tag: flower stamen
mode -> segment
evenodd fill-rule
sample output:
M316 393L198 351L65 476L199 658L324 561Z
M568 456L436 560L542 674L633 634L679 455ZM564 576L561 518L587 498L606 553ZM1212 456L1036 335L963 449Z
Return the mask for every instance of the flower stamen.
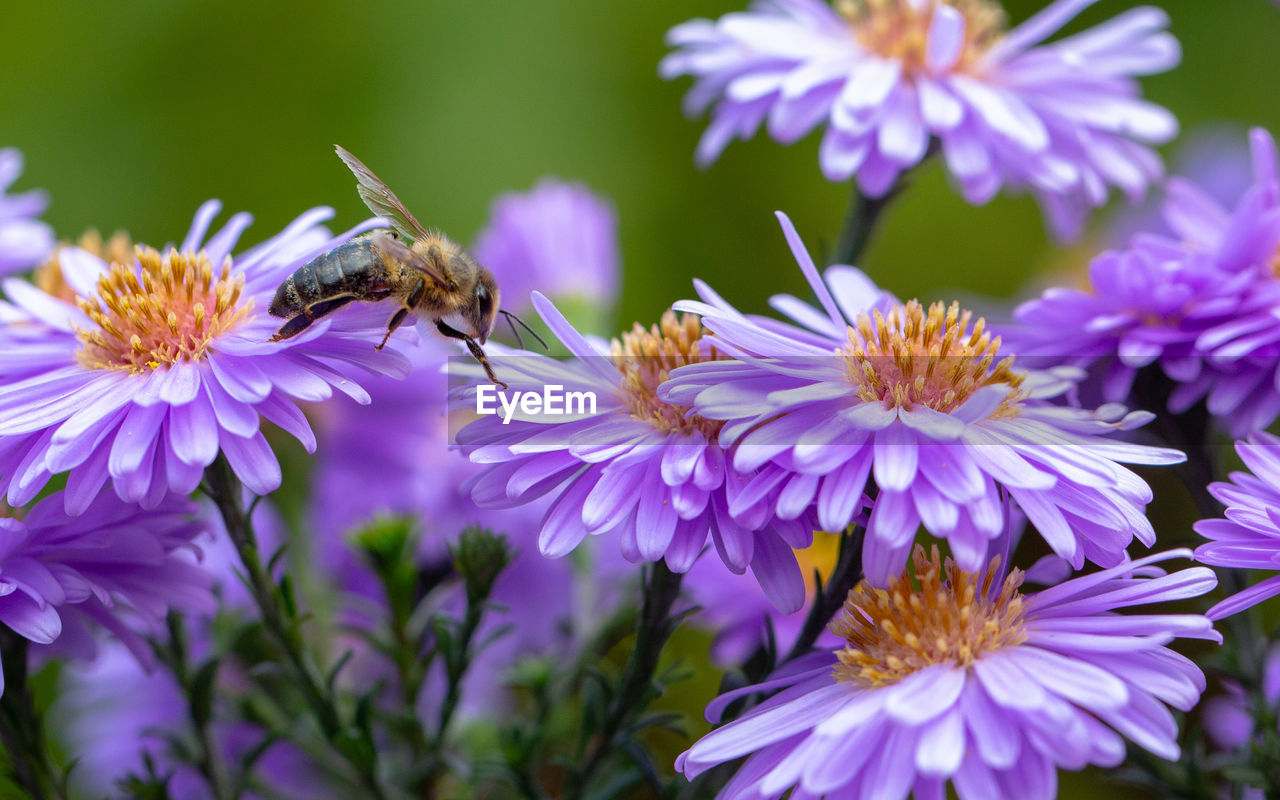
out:
M128 234L123 231L118 231L108 240L104 242L98 231L89 228L77 241L74 246L91 254L108 263L128 263L133 260L134 246ZM67 284L62 272L61 255L64 249L70 245L60 242L49 258L34 271L33 279L36 286L47 294L70 304L77 304L79 299L74 290Z
M881 401L909 411L919 404L944 413L952 412L982 387L1005 384L1009 392L992 416L1016 416L1020 402L1029 394L1022 387L1025 375L1014 371L1012 355L996 362L1001 340L985 331L985 320L980 317L969 331L971 313L960 309L959 304L933 303L926 312L917 300L892 309L886 318L878 310L860 315L848 332L848 344L838 352L846 359L846 378L855 386L858 398L866 402Z
M929 666L945 663L964 668L993 651L1025 641L1023 596L1018 592L1024 574L1015 568L997 585L1000 559L994 559L982 575L961 571L949 557L943 564L936 544L928 557L919 543L913 551L914 583L910 569L895 579L886 590L874 588L864 580L849 593L841 613L831 624L830 630L848 643L837 654L839 663L833 670L835 679L871 687L887 686Z
M836 10L849 21L859 44L870 52L901 63L905 74L909 76L927 73L929 35L935 13L941 5L951 6L963 16L965 23L963 42L956 63L947 71L972 73L988 50L1003 36L1006 21L1003 9L990 0L873 0L836 0Z
M705 354L700 340L706 332L697 316L686 314L679 317L669 308L658 323L647 330L637 322L631 331L612 341L611 354L614 365L622 375L622 384L632 415L664 432L686 434L698 431L713 441L725 423L687 414L690 408L667 404L657 398L657 389L677 367L720 358L713 348Z
M96 297L77 298L80 309L98 326L96 330L76 330L82 345L79 355L80 364L93 369L123 369L137 374L181 361L196 361L202 359L213 341L228 332L246 318L253 304L250 298L241 303L244 274L231 275L232 261L228 255L215 278L215 269L206 253L171 250L163 256L153 248L137 247L135 263L115 262L98 281Z

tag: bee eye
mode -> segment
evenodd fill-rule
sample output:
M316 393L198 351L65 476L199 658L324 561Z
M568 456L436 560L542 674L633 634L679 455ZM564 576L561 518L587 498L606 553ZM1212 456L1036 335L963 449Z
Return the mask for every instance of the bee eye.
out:
M489 292L483 284L477 286L475 297L483 315L487 316L491 309L492 299Z

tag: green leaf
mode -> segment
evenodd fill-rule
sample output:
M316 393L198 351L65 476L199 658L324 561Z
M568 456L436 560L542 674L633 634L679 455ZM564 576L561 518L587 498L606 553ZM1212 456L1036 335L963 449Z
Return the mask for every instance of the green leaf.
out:
M190 708L193 719L198 727L203 727L211 720L213 703L216 692L216 679L221 660L214 656L203 663L192 680L190 688Z

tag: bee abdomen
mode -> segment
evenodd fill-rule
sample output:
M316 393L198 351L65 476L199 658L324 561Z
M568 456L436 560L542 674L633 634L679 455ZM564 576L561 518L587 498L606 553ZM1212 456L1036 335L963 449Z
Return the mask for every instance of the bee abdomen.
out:
M351 240L319 256L300 267L279 286L268 310L272 316L287 317L299 313L312 304L342 294L355 292L362 293L370 289L370 274L377 271L382 258L365 235Z

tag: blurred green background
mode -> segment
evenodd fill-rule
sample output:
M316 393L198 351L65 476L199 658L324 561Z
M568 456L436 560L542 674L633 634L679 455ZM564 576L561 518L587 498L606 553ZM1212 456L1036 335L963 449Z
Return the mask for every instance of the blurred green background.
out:
M47 218L64 238L88 228L127 229L138 239L158 243L179 238L200 201L221 197L228 211L250 210L258 220L250 238L264 238L307 206L333 204L341 226L365 217L348 174L331 152L334 142L349 147L392 185L421 219L470 242L499 191L528 189L543 174L582 180L618 205L626 277L619 322L654 319L669 303L691 293L690 277L703 276L746 308L759 309L772 292L804 290L770 212L786 209L815 253L831 245L846 210L847 187L822 180L816 162L817 134L794 146L780 147L764 137L735 145L707 172L693 168L692 153L705 122L685 120L678 105L689 81L662 82L656 75L666 29L684 20L740 9L747 0L653 0L641 4L592 0L432 0L397 2L275 4L246 0L9 3L4 12L5 41L0 50L0 145L20 146L29 159L20 187L46 187L54 199ZM862 266L900 295L934 298L960 287L977 294L1009 295L1054 259L1035 205L1029 198L999 198L986 210L967 207L935 168L926 170L890 211ZM1268 0L1165 0L1186 55L1179 71L1146 80L1147 96L1173 110L1187 130L1217 120L1280 127L1274 84L1280 72L1280 11ZM1071 29L1095 23L1139 3L1107 0L1090 9ZM1015 24L1042 6L1044 0L1009 0L1005 4Z

